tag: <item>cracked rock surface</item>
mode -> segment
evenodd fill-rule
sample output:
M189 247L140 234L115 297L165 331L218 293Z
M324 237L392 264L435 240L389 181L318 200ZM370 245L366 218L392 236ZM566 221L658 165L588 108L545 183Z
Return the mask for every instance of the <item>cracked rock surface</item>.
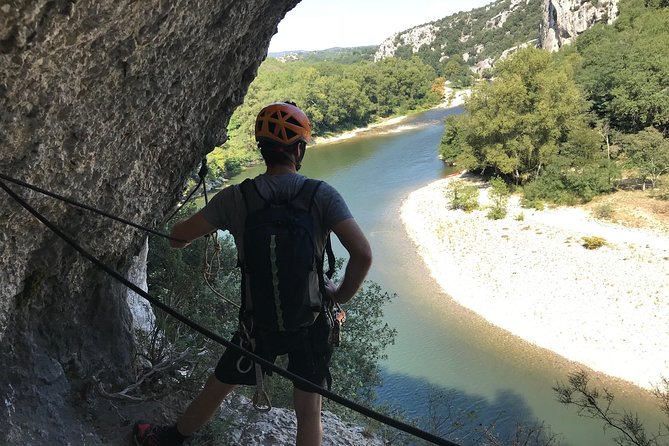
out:
M27 182L148 227L157 227L179 199L187 179L204 155L226 139L225 128L235 107L239 105L263 58L280 19L300 0L178 0L170 1L88 0L8 0L0 5L0 173ZM125 385L132 376L134 355L132 322L125 299L126 291L62 241L0 190L0 361L1 420L0 444L105 444L92 426L89 406L98 401L93 376L112 388ZM2 180L6 185L112 268L126 275L146 236L131 228Z

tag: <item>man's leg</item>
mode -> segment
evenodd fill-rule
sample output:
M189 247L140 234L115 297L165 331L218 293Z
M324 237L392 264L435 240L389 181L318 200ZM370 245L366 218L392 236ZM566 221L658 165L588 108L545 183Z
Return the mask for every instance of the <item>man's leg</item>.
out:
M294 404L297 420L297 431L296 446L317 446L321 445L322 439L321 407L322 398L318 393L307 392L294 387L293 394Z
M220 406L226 396L235 389L237 385L223 383L217 379L214 375L211 375L203 388L198 395L190 404L178 421L177 426L178 431L183 435L190 436L207 422L214 414Z

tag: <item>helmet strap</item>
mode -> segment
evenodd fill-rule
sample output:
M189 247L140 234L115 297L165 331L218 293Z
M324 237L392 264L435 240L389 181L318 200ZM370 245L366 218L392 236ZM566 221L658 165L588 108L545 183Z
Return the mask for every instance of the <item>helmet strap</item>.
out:
M300 142L296 145L296 149L300 151L299 158L296 154L295 156L295 163L296 171L299 171L301 167L303 158L304 158L306 151L306 145L304 142Z

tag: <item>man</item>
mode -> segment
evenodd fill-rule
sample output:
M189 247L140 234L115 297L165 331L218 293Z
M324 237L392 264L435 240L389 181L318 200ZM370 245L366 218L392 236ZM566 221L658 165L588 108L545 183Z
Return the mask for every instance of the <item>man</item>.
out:
M301 192L307 179L297 173L305 154L307 143L311 142L311 125L306 115L293 103L273 103L262 109L256 120L255 137L266 165L266 172L253 180L257 192L263 199L273 203L289 202ZM324 287L326 298L338 303L345 303L351 299L360 287L370 267L372 258L370 245L338 192L324 181L315 190L309 212L312 217L315 237L313 243L317 256L322 257L328 234L333 231L350 255L343 278L339 286L327 280ZM242 372L238 366L239 355L228 348L221 358L215 370L200 393L191 403L174 426L160 427L140 422L135 425L134 438L138 445L161 445L180 444L208 421L218 409L224 398L240 384L255 384L255 376L253 366ZM170 236L185 242L170 242L172 247L181 248L193 240L219 229L231 231L238 249L240 260L244 260L244 234L248 199L238 184L226 188L215 196L208 205L190 218L175 225ZM332 348L329 344L330 325L322 311L313 315L314 322L301 330L310 339L306 344L300 336L285 337L290 345L288 370L322 387L329 385L329 362ZM297 446L320 446L322 439L321 410L321 395L294 385L293 395L297 421ZM263 346L257 345L256 352L272 362L277 355L269 341ZM262 343L261 333L252 333L258 343ZM243 319L244 301L239 319Z

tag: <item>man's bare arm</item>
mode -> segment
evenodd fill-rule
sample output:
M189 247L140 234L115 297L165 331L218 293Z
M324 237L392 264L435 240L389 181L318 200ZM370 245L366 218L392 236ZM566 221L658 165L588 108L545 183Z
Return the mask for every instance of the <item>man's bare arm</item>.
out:
M339 287L335 289L331 288L328 290L331 298L339 303L344 303L349 301L359 289L367 274L371 265L372 259L372 252L368 241L356 221L352 218L341 221L333 227L333 231L349 254L350 258L346 266L344 277Z
M170 246L174 248L182 248L188 245L192 241L207 234L214 232L217 229L209 223L204 217L200 211L189 218L178 223L173 226L171 232L171 237L179 240L183 240L183 243L175 240L170 240Z

